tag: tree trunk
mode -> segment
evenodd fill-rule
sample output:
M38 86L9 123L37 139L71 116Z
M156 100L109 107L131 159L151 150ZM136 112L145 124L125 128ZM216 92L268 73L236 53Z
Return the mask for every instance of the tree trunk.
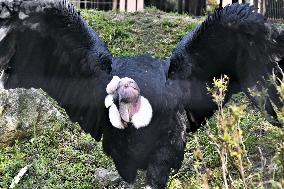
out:
M220 0L219 7L220 8L224 7L223 6L223 0Z
M182 13L183 12L182 7L183 9L183 0L178 0L178 13Z
M186 11L190 14L197 16L199 16L204 15L204 14L206 11L206 0L186 0L185 3L185 11Z
M256 9L260 8L258 6L258 0L254 0L253 2Z

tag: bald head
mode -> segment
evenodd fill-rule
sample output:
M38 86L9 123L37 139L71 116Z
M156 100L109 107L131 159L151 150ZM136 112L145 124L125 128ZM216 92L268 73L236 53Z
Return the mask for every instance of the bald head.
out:
M138 101L140 94L140 90L137 84L133 79L126 77L121 79L118 85L117 94L118 92L119 102L128 103L135 103Z
M139 128L147 126L150 122L152 118L152 107L147 99L140 95L140 89L137 84L133 79L127 77L121 78L115 75L107 86L106 91L108 94L105 100L105 105L108 109L109 106L109 116L111 124L115 127L121 129L125 128L129 122L133 123L134 127L138 129ZM117 99L119 107L118 108L114 102Z

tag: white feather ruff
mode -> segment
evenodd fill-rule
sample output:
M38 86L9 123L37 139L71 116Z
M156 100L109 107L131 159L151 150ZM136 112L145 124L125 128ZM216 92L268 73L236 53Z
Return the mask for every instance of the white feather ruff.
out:
M113 76L112 80L110 81L106 88L106 92L109 94L111 94L115 92L117 90L118 86L119 83L121 79L117 76Z
M114 104L112 104L109 109L109 119L112 125L117 128L120 129L124 129L124 126L121 120L121 117L118 109L116 105Z
M108 108L114 103L113 96L114 95L110 94L106 96L104 103L105 103L105 107Z
M132 117L131 121L136 129L142 128L143 127L148 126L152 118L153 111L151 105L147 99L145 97L141 96L141 103L140 108L137 113L135 113Z

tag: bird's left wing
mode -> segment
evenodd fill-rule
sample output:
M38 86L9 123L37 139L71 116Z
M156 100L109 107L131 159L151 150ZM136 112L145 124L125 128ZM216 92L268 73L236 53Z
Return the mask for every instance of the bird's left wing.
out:
M105 112L104 104L105 88L109 78L109 74L111 70L112 57L105 44L91 28L86 23L80 15L68 1L64 0L0 0L0 56L1 84L6 88L12 88L21 87L28 88L32 87L37 88L41 88L58 101L61 106L65 108L68 114L74 121L78 121L85 130L91 133L98 141L101 137L101 128L106 122L104 118Z
M247 4L231 4L211 15L198 27L194 31L189 33L183 38L174 51L170 59L169 78L172 80L178 80L189 81L189 85L185 101L190 112L189 118L198 125L203 122L205 117L211 116L216 106L209 95L206 87L211 84L214 77L218 78L223 74L229 75L230 81L228 96L239 91L244 91L253 102L260 107L260 99L256 96L251 96L248 87L259 92L264 86L269 88L270 98L275 104L280 102L275 88L271 87L263 78L272 73L273 68L277 68L277 61L281 60L284 54L283 41L281 42L282 35L273 27L269 24L264 16L256 12L254 7ZM275 113L269 100L265 102L265 109L268 114L275 117Z

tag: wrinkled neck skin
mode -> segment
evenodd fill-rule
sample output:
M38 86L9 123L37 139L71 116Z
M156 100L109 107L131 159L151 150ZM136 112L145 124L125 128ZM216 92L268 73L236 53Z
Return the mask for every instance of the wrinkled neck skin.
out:
M131 122L131 120L134 114L138 112L141 106L141 96L139 96L137 100L131 103L120 102L119 105L119 110L122 120L128 123L129 122Z

